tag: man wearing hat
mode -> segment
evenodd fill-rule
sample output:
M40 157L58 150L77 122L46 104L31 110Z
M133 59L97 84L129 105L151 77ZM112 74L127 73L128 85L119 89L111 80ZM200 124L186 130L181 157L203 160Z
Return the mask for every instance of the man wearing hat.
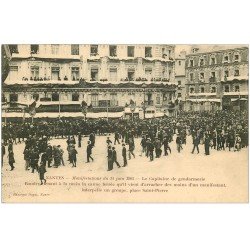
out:
M108 156L107 154L108 162L108 170L106 171L110 171L113 170L113 166L112 155L112 151L111 146L108 146Z
M93 145L92 145L91 141L88 141L87 150L87 163L91 162L90 161L89 159L91 159L93 162L94 160L91 155L92 155L92 149Z
M114 146L113 148L112 146L112 168L113 166L113 165L115 162L119 169L121 167L119 163L117 161L117 153Z
M122 151L123 163L124 161L123 167L126 167L127 165L127 152L125 144L123 142L122 147Z

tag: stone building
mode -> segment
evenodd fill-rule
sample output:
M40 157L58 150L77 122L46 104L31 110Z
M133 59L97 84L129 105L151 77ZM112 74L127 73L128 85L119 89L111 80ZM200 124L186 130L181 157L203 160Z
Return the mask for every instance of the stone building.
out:
M177 84L176 97L177 95L178 102L178 106L179 110L183 110L184 108L184 104L186 96L186 82L185 65L186 55L186 51L181 51L175 58L175 80Z
M91 45L59 45L55 44L47 45L16 45L3 45L10 55L9 73L3 84L3 93L2 98L5 104L5 116L10 117L26 115L27 108L22 108L23 112L18 112L20 105L24 107L36 101L36 117L48 116L52 117L65 116L83 116L81 103L85 102L88 106L87 117L119 117L125 114L125 107L134 106L131 112L140 117L160 116L165 114L170 116L173 112L173 103L175 96L175 46L171 45L99 45L95 44ZM11 107L16 107L13 112L11 112Z
M240 47L238 48L226 49L208 52L201 52L197 49L192 51L195 52L186 56L186 94L185 111L191 111L215 110L228 109L240 109L242 110L247 108L248 98L248 80L249 76L248 67L248 47Z

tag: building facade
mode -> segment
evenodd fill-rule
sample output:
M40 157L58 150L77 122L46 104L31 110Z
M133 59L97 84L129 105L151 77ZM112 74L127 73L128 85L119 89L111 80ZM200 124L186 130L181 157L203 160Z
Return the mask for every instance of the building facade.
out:
M153 108L163 114L170 115L173 110L172 103L175 97L175 62L174 58L175 46L171 45L82 45L75 44L69 45L40 45L34 44L32 45L4 45L4 49L10 54L9 73L3 84L3 93L2 100L9 105L28 105L36 101L37 109L37 113L56 113L64 114L75 112L81 114L81 103L84 101L90 108L87 117L94 113L101 113L108 108L110 113L118 111L124 112L124 107L135 106L136 110L143 111L144 117L146 112Z
M184 108L184 104L186 96L186 74L185 67L186 55L186 51L181 51L179 55L176 56L175 61L175 80L177 84L177 89L176 94L178 101L178 108L179 110L183 110Z
M197 50L193 51L193 53L186 56L186 92L185 111L196 111L230 109L236 110L238 109L242 110L247 108L248 98L248 81L249 77L248 66L248 47L242 47L238 48L214 51L202 53Z

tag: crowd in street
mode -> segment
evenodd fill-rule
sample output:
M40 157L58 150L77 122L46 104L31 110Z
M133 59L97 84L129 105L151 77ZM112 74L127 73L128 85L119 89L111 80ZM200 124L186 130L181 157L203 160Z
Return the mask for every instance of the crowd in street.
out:
M8 160L11 170L14 170L15 157L13 147L16 143L25 143L23 155L25 162L25 170L31 170L32 174L36 171L39 173L41 184L47 183L44 175L51 166L56 168L65 164L64 159L65 153L60 145L53 145L53 138L65 138L67 145L67 159L70 163L72 167L77 167L77 157L79 149L82 147L82 141L84 137L88 138L86 150L87 159L87 163L94 160L92 153L95 144L96 136L101 135L107 136L106 142L107 146L107 171L113 170L115 164L118 168L127 166L130 159L137 157L134 152L135 150L135 138L139 138L141 148L139 149L141 157L148 157L149 161L166 156L174 151L181 153L183 148L187 142L187 136L192 136L193 148L190 153L199 153L204 152L206 156L211 154L211 150L224 151L238 151L248 146L248 112L218 111L217 112L187 113L181 113L176 117L167 117L141 120L139 119L108 119L85 120L80 119L40 120L36 120L32 123L28 122L19 123L12 122L2 125L2 163L8 149ZM117 154L121 154L123 160L122 164L117 161ZM121 151L117 152L116 146L118 144L122 145ZM170 147L171 142L177 145L175 149Z

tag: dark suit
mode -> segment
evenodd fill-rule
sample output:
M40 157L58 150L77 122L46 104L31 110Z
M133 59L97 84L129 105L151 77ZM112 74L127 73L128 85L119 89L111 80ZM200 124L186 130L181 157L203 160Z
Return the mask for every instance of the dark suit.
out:
M116 150L113 150L112 153L112 159L113 165L115 162L117 166L120 167L120 165L117 161L117 155Z
M123 163L124 161L123 167L127 166L127 152L126 147L123 147L122 149Z
M90 158L93 162L95 160L91 157L92 151L92 146L93 148L92 144L88 144L87 149L87 161L88 163Z
M108 149L108 157L107 155L108 159L108 170L112 170L113 168L112 154L112 150L110 149Z

